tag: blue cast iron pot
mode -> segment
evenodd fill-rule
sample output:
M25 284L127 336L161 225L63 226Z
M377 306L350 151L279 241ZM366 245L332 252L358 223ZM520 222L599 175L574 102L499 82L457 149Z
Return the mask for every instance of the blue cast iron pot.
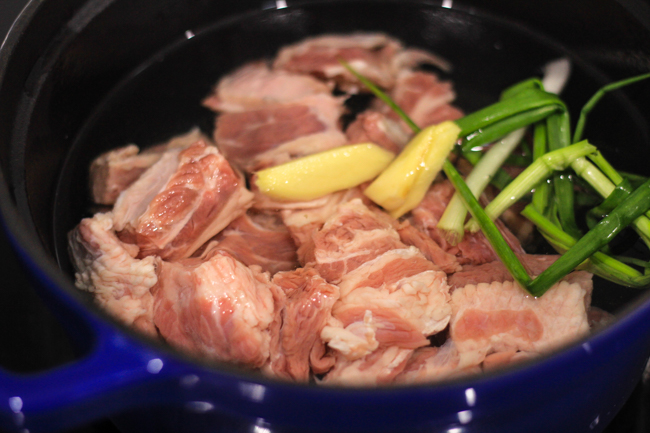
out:
M3 226L27 274L46 303L66 327L79 352L75 361L30 375L0 371L0 429L30 433L67 430L108 416L125 432L294 432L317 431L358 432L602 432L639 382L650 355L650 300L647 293L595 281L594 304L617 314L615 322L587 338L537 360L486 375L417 386L368 389L327 388L279 382L226 365L202 362L149 340L114 322L73 286L72 272L65 249L65 235L89 210L86 171L91 158L108 149L132 141L146 146L196 125L210 125L213 117L198 104L219 76L246 61L273 54L280 46L320 33L380 29L411 45L426 47L450 60L455 67L451 77L458 92L457 104L468 112L495 101L501 88L540 72L541 65L559 56L570 56L574 67L564 98L576 110L604 83L650 70L650 8L646 2L593 0L565 2L469 1L286 1L231 2L211 0L31 0L0 51L0 207ZM650 175L650 84L641 83L630 89L608 95L591 117L586 134L616 165L641 174Z

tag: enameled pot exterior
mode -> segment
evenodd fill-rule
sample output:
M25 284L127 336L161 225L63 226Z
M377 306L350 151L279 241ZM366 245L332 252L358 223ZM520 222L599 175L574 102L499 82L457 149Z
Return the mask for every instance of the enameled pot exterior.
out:
M46 301L65 324L79 347L79 360L49 371L25 376L2 371L0 378L0 428L12 431L55 431L74 427L108 415L125 431L177 432L182 431L347 431L470 432L537 431L599 432L609 423L636 385L650 355L650 303L647 298L635 300L635 308L626 307L615 324L584 341L539 362L487 376L429 386L371 389L336 389L280 383L225 366L217 368L201 364L145 340L112 322L74 289L69 274L61 271L55 259L56 243L52 235L52 187L68 150L89 114L122 79L162 49L227 16L284 7L287 2L225 2L201 0L127 1L111 0L34 0L27 7L0 53L0 159L1 165L0 204L3 225L26 269ZM643 23L612 35L613 43L583 39L595 23L585 23L581 33L571 34L571 16L601 20L618 30L648 4L641 2L592 2L591 12L558 5L567 22L548 16L548 9L498 1L489 3L469 2L454 6L470 14L475 6L541 26L544 19L555 19L557 36L568 36L587 55L590 47L606 47L594 57L612 78L649 69L650 31ZM440 5L451 6L451 2L427 4L387 2L380 9L371 2L357 2L356 10L399 10L404 20L409 10L442 12ZM308 19L309 14L289 1L286 17ZM648 132L639 126L640 156L648 150ZM644 86L630 98L632 105L650 93ZM307 6L326 9L337 2L303 2ZM647 127L648 112L641 109L636 123ZM265 46L261 39L245 39L243 43ZM354 19L343 19L332 26L347 27ZM624 61L604 57L602 53L618 54ZM344 17L347 11L339 5L338 15ZM245 33L252 38L265 30ZM648 165L641 157L638 166Z

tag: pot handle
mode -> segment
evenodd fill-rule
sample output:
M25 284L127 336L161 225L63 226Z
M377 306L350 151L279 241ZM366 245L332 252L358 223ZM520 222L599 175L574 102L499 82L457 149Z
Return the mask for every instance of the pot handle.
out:
M161 392L163 385L169 385L169 380L178 378L178 363L161 358L159 354L144 348L142 344L84 312L77 311L95 334L91 349L87 355L76 361L51 370L27 375L11 373L0 369L0 430L32 433L58 431L77 427L122 411L144 405L164 402L166 393Z
M43 269L37 265L38 259L30 258L21 246L30 242L15 236L24 232L19 218L11 211L0 217L0 230L12 247L17 259L17 265L22 267L26 276L43 300L60 319L68 334L80 348L85 349L81 357L59 367L30 374L18 374L0 368L0 432L13 431L23 433L53 432L80 427L84 425L130 409L172 401L174 386L178 387L178 379L189 369L187 365L162 351L154 348L89 311L84 305L67 294L61 293L61 289L43 273ZM9 195L4 184L0 181L0 194ZM7 226L15 228L7 231ZM42 256L42 261L49 260Z

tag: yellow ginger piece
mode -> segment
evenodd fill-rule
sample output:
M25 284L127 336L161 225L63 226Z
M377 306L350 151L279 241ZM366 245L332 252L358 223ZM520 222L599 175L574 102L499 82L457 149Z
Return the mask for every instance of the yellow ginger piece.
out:
M423 198L430 185L438 174L457 140L460 129L453 121L446 121L436 125L429 126L416 135L393 161L364 191L365 195L388 211L393 217L398 218L417 206Z
M393 153L381 147L371 143L349 145L342 146L296 159L280 165L261 170L256 175L255 183L261 192L270 197L280 200L295 201L312 200L331 193L353 187L370 180L377 176L396 157Z

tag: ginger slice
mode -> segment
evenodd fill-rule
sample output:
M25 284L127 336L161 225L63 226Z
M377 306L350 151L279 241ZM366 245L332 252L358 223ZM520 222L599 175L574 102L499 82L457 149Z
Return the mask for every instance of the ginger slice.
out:
M386 168L395 157L393 153L381 147L371 143L362 143L337 147L332 149L295 159L286 163L261 170L256 173L254 182L261 192L270 197L280 200L299 201L315 199L334 192L351 188L373 179Z
M453 121L446 121L439 124L430 126L424 129L414 137L386 169L365 189L364 194L389 212L393 217L398 218L418 205L424 196L430 185L442 168L444 162L457 140L460 129Z

